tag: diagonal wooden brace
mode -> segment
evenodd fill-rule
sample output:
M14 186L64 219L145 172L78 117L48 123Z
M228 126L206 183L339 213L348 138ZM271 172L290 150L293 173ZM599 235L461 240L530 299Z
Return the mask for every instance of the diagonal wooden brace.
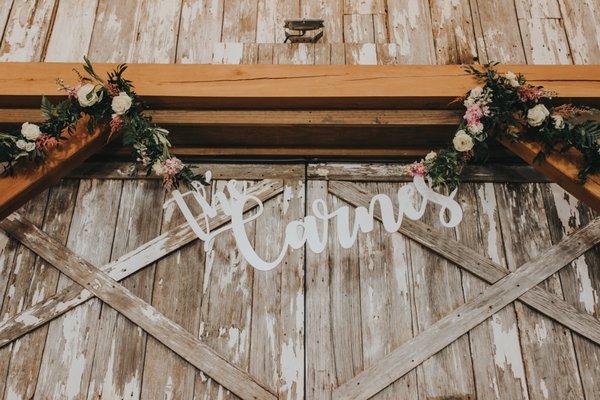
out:
M9 319L0 325L0 347L5 345L32 330L48 322L79 305L94 297L94 295L77 284L73 284L45 300L33 305ZM101 268L105 272L112 278L119 281L133 274L163 257L189 243L197 238L187 223L183 223L135 249ZM282 180L264 180L248 188L248 194L255 196L263 202L280 194L283 190ZM217 217L212 219L209 224L211 230L217 229L231 220L220 212ZM245 206L245 211L252 209L256 205L249 203ZM0 222L0 228L5 229L4 222Z
M368 399L410 371L503 308L549 277L600 241L600 219L597 219L549 249L541 256L525 264L486 289L482 294L467 302L436 322L426 330L397 348L350 380L333 391L333 400Z
M253 399L274 400L278 397L266 387L248 374L224 359L184 328L169 319L152 306L136 296L107 274L77 255L18 214L14 213L2 221L2 227L19 241L80 285L116 310L191 364L243 399Z
M429 227L421 222L404 219L398 232L414 240L455 264L487 282L493 284L503 278L509 273L508 269L481 255L472 249L455 240L438 235ZM550 293L539 287L534 287L517 299L581 335L600 345L600 320L591 315L581 311L568 303L558 296ZM329 192L343 200L355 206L368 207L371 199L374 194L350 182L333 181L329 182ZM381 220L381 213L376 209L375 218Z

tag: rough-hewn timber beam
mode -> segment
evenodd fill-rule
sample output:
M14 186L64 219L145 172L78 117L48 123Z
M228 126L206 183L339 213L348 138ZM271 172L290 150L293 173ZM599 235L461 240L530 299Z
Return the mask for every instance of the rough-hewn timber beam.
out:
M458 65L431 66L427 65L360 66L328 65L185 65L131 64L127 76L135 83L137 92L154 108L277 108L428 108L447 108L456 97L461 96L474 85L474 80ZM1 63L0 68L0 107L36 107L42 95L57 95L55 78L61 77L68 81L73 76L72 69L81 67L73 63ZM600 82L600 66L531 66L520 65L500 67L524 73L531 83L542 85L559 93L561 99L567 98L592 104L599 104ZM96 64L97 71L103 72L113 68L115 64Z

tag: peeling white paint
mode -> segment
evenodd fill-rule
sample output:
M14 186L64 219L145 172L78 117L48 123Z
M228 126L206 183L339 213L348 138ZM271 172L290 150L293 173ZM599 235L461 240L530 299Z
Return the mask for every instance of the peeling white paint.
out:
M510 327L506 328L503 323L498 314L494 314L490 320L492 331L494 347L494 360L497 367L503 370L511 369L513 377L520 381L523 398L528 398L528 393L526 384L526 380L520 348L517 325L513 322Z
M482 213L485 218L485 225L487 229L487 234L486 236L487 244L486 248L487 254L494 262L499 263L501 262L498 246L499 241L498 234L498 229L496 221L496 214L497 206L492 183L486 183L478 188L478 194L480 201Z
M544 379L540 379L540 388L542 392L542 395L547 399L549 398L549 394L548 389L547 387Z
M282 208L283 206L283 215L287 214L287 213L289 206L290 201L294 198L293 192L293 188L289 185L285 185L283 195Z

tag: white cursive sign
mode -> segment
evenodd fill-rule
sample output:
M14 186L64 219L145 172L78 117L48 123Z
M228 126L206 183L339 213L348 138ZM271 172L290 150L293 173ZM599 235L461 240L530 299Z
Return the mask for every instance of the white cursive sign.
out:
M260 199L236 188L236 181L232 180L226 184L228 196L222 191L215 194L211 204L206 199L205 188L198 182L193 183L194 190L183 193L177 190L173 191L172 197L164 204L164 208L174 201L183 214L188 224L200 240L204 241L205 251L210 248L212 239L222 232L230 229L240 252L250 265L259 270L269 270L275 267L283 260L289 248L298 249L307 244L311 251L319 253L325 249L327 242L329 221L333 220L336 225L337 239L343 248L349 248L355 243L359 232L368 233L374 229L374 220L375 206L379 206L384 228L389 233L396 232L400 227L404 216L412 220L416 220L422 217L429 202L440 205L439 218L442 225L449 228L457 226L462 219L462 209L454 199L457 190L446 196L432 190L421 176L415 176L412 183L399 188L397 192L398 209L394 210L393 203L389 196L382 194L375 195L371 200L368 209L360 206L356 207L354 221L350 227L350 211L348 206L342 206L330 212L324 199L315 199L311 206L312 213L302 219L289 222L285 229L284 242L278 256L273 260L264 260L256 253L245 231L245 224L259 217L263 211L263 204ZM210 219L216 217L219 211L231 218L231 223L211 232L209 228ZM197 221L184 199L190 196L201 208L204 216L203 221ZM244 218L244 207L249 202L256 204L257 212ZM420 194L420 199L415 201L416 193Z

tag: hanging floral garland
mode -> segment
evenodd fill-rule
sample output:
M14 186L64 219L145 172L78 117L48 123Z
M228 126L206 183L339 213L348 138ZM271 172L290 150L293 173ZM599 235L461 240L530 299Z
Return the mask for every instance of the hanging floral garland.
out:
M128 66L121 64L104 79L95 72L89 60L84 57L84 74L77 72L79 81L75 86L66 86L62 80L57 80L59 86L67 95L67 99L53 105L46 97L42 98L41 110L46 120L38 125L26 122L17 133L0 133L0 173L10 173L24 161L43 162L44 158L72 134L83 115L87 116L87 130L92 133L98 127L110 130L110 138L116 134L122 134L123 144L130 147L139 165L149 174L153 173L162 177L167 190L183 184L189 184L194 180L204 182L203 177L196 174L179 159L170 154L169 132L153 123L150 117L144 114L145 107L135 92L132 82L122 77Z
M486 162L488 153L488 143L491 138L502 135L511 139L538 142L543 145L543 150L537 155L536 160L542 160L549 152L564 152L572 148L577 149L583 156L583 165L579 172L579 179L583 184L589 174L600 172L600 125L597 121L581 120L599 110L567 104L550 107L550 99L556 94L546 90L542 87L529 84L523 75L510 72L499 74L494 67L498 63L490 63L479 68L467 65L466 70L481 83L469 91L461 100L466 110L450 146L429 153L420 161L406 167L404 173L411 176L417 175L427 176L433 186L445 186L452 190L459 185L461 172L466 164L472 162Z

